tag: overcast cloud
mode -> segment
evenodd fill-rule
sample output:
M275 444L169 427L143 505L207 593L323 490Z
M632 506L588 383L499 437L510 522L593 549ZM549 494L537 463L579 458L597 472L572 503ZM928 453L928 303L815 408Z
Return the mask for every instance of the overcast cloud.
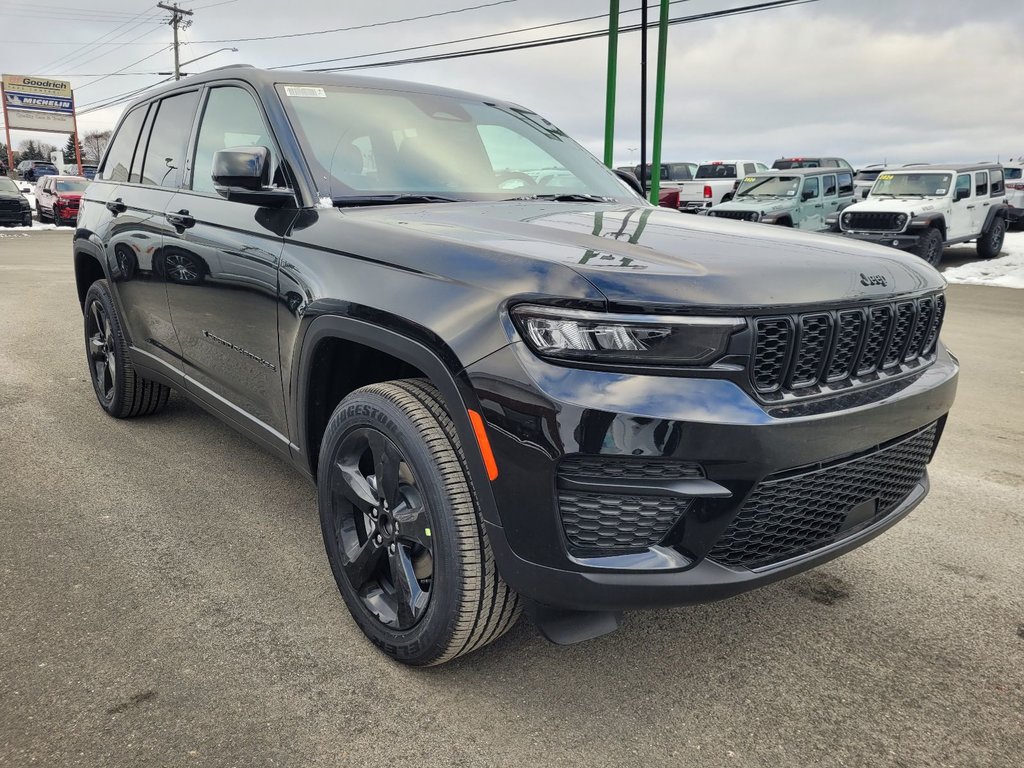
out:
M805 6L670 27L664 156L665 160L750 159L768 162L786 153L843 155L853 163L1001 159L1024 155L1024 2L1020 0L820 0ZM232 44L241 51L208 57L199 68L241 62L267 66L367 53L498 32L593 15L608 10L605 0L523 0L439 18L358 31L274 41L207 44L199 41L299 32L382 21L481 4L489 0L396 0L374 3L331 0L198 0L181 4L196 9L195 23L184 35L183 60ZM600 156L603 132L606 41L598 40L442 62L363 70L366 74L431 83L480 92L522 103L545 115ZM170 43L170 28L154 24L141 27L122 42L85 51L65 66L39 68L95 40L121 23L50 20L13 15L38 13L34 0L2 0L5 23L0 34L0 71L71 79L79 105L97 102L160 80L157 75L119 76L90 84L96 77L122 68ZM621 38L616 129L616 163L626 164L636 158L639 138L639 33ZM605 24L595 21L430 50L436 52L599 29ZM134 0L62 0L64 6L137 15L156 4ZM750 4L753 0L692 0L672 5L672 17ZM124 105L83 116L81 131L112 127ZM167 51L128 70L151 73L171 68L171 52ZM649 33L651 116L657 34ZM636 23L640 13L623 14L623 24ZM623 9L639 7L640 0L621 0ZM15 145L33 134L15 134ZM32 35L19 34L20 27L32 27Z

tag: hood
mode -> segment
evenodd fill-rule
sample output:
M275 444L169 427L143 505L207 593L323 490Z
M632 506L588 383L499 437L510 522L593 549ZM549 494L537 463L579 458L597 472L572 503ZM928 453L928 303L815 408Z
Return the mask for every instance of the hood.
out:
M877 213L907 213L913 215L939 210L944 210L949 204L949 198L893 197L868 197L845 208L843 212L851 211Z
M83 194L79 192L62 192L57 195L57 198L62 201L73 202L79 202Z
M750 198L734 199L713 207L712 210L758 211L767 214L791 210L797 198L765 198Z
M376 230L383 228L419 241L428 237L451 254L453 248L488 252L506 262L509 258L556 263L574 271L598 289L612 305L645 308L695 306L722 308L792 307L873 300L939 288L946 284L939 274L919 258L894 249L856 242L838 236L809 234L787 228L767 226L683 214L663 208L577 203L512 202L466 203L347 209L338 211L349 226L360 223ZM451 279L461 279L458 258L448 258ZM440 266L420 262L418 267L438 271Z

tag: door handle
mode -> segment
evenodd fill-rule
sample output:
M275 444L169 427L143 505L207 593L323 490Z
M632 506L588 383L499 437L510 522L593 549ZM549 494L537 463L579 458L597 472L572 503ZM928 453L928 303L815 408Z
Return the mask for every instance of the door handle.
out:
M116 200L106 202L105 207L111 212L116 215L125 212L128 208L121 198L114 199Z
M189 211L185 209L181 209L176 213L165 213L165 219L177 228L191 228L196 224L196 220L190 215Z
M821 204L816 204L812 207L817 208L821 208L824 206Z
M966 209L974 209L976 206L973 204L966 206Z

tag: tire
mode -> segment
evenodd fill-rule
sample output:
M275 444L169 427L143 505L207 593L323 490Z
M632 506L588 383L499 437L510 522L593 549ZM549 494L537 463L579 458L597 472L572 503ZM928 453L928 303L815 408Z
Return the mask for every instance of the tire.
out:
M911 251L915 254L920 257L936 268L940 265L942 259L944 247L944 240L941 231L934 227L928 229L926 233L922 235L918 242Z
M101 407L112 417L127 418L152 415L166 407L170 394L170 387L144 378L134 371L128 352L128 345L118 318L106 280L99 280L91 285L85 297L84 329L87 360L95 393Z
M37 217L41 224L44 220L44 219L41 207L38 200L35 205Z
M999 255L1003 245L1006 231L1006 224L1005 219L997 215L993 220L987 231L984 232L977 242L977 252L980 258L987 259L992 259Z
M498 576L456 430L435 388L423 380L400 380L365 387L349 394L334 411L323 437L318 469L318 500L325 548L337 585L356 623L372 643L399 662L414 666L439 665L496 640L514 624L520 613L520 599Z

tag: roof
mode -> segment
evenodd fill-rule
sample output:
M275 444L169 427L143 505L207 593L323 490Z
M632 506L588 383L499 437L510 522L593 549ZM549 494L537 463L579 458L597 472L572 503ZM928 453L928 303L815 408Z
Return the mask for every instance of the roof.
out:
M960 164L956 163L944 164L916 164L910 167L895 167L886 169L888 173L913 174L935 172L947 172L960 173L981 170L986 170L997 169L1003 167L998 163L992 162L990 163L980 163Z
M843 167L839 168L833 167L828 168L820 167L815 167L811 168L801 167L802 168L782 169L770 169L767 171L761 171L748 175L753 177L794 176L823 175L830 174L834 175L839 172L850 173L850 169Z
M488 96L416 82L341 73L322 73L291 70L265 70L242 64L217 68L185 77L181 80L161 85L147 91L129 104L129 108L167 92L212 81L234 79L245 81L258 88L272 88L278 84L284 84L357 87L370 89L399 91L491 102L508 103L503 100Z

